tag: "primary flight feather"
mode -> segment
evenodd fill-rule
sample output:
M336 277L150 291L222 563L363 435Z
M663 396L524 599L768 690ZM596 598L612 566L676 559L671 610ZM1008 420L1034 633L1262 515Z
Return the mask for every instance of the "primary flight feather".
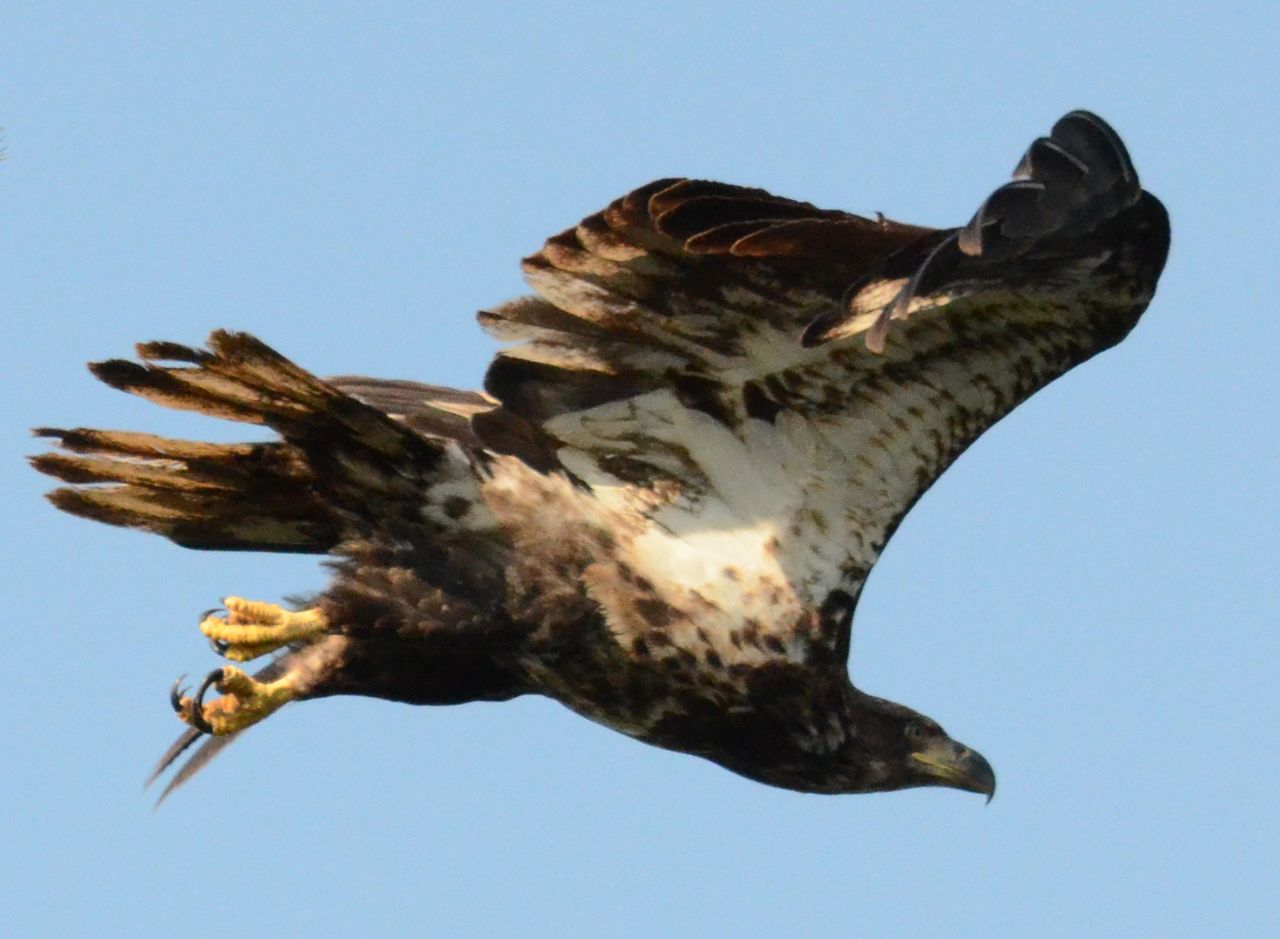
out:
M180 784L232 737L291 701L351 693L425 705L543 695L641 741L698 755L767 784L816 793L869 792L935 784L991 794L996 781L989 763L914 710L857 691L846 670L856 598L887 540L913 503L978 435L1040 387L1126 336L1150 301L1167 254L1170 226L1161 202L1143 190L1120 138L1098 116L1079 110L1061 118L963 228L937 230L826 210L740 186L667 178L638 189L552 239L523 265L534 294L479 314L482 326L508 345L488 368L484 393L365 378L318 379L249 335L215 331L204 350L166 342L139 345L139 362L112 360L91 366L103 382L165 405L270 427L279 439L234 445L172 440L132 432L42 429L62 450L33 458L37 468L72 484L49 495L58 508L101 521L157 532L186 547L330 554L331 586L300 611L229 596L200 629L230 661L276 656L253 676L231 665L212 672L191 695L175 685L172 706L190 727L160 762L159 774L205 733L212 735L169 784Z

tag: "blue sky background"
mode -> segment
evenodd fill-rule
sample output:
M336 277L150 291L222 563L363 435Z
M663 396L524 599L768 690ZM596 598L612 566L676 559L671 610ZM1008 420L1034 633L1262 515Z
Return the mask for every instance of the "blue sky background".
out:
M0 116L9 149L0 169L0 372L5 594L0 732L0 910L12 935L355 934L469 936L1257 936L1277 930L1278 525L1277 109L1275 4L983 4L981 13L937 4L542 4L520 6L383 4L357 13L318 5L10 4L0 16ZM939 226L963 223L1037 135L1075 106L1098 110L1125 136L1145 184L1170 207L1175 245L1155 303L1131 338L1029 402L976 445L916 507L874 574L857 613L852 673L861 687L923 709L992 759L1002 782L995 802L943 790L863 797L804 796L765 788L695 759L640 746L540 699L433 711L349 698L294 706L254 731L156 813L139 784L178 727L165 702L170 681L217 664L196 630L197 614L229 592L270 600L323 585L314 559L185 552L159 539L59 516L39 498L48 485L21 462L32 424L109 426L234 440L243 429L164 411L95 385L82 365L156 337L196 342L218 325L251 330L315 372L410 377L475 388L493 348L472 324L473 311L522 292L516 259L618 194L660 175L694 175L754 185L818 203Z

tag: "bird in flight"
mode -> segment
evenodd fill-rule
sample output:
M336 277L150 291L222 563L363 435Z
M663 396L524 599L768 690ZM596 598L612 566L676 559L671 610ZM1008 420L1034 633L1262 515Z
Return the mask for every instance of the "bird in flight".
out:
M165 773L193 743L202 743L170 779L167 795L242 731L296 700L354 694L431 706L544 694L586 717L649 744L697 755L764 784L808 792L854 793L939 785L992 795L996 776L987 761L916 710L858 691L846 670L855 605L873 565L905 513L970 442L1036 390L1126 336L1149 304L1168 252L1169 221L1161 202L1143 189L1120 137L1097 115L1077 110L1058 120L962 228L934 229L822 209L755 189L693 179L662 179L633 191L550 240L522 265L534 293L479 313L480 325L503 343L477 393L406 381L314 376L247 333L215 331L202 349L165 341L139 344L136 359L91 364L100 381L159 404L269 428L273 439L224 445L97 429L38 429L59 448L33 458L36 468L67 483L48 496L60 510L162 535L187 548L325 554L333 571L329 587L296 608L228 596L198 627L229 663L267 662L253 673L228 663L189 691L175 684L171 704L187 728L155 770Z

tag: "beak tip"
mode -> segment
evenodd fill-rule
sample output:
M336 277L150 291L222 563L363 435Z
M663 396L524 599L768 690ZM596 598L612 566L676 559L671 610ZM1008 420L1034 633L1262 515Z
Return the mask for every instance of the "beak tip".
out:
M989 805L993 799L997 788L994 770L986 760L975 754L978 763L973 772L973 778L980 784L976 790L986 796L985 804Z
M985 804L989 805L994 797L997 788L995 772L989 762L980 754L967 748L963 748L963 757L960 764L963 782L962 786L968 790L985 796Z
M989 762L979 753L952 740L942 739L932 743L910 757L927 779L926 785L940 785L985 795L988 806L994 797L997 785L995 773Z

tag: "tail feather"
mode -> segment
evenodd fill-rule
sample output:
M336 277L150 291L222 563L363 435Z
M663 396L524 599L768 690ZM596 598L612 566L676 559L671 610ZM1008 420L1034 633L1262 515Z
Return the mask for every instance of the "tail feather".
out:
M237 385L224 381L218 376L195 368L170 369L119 359L89 364L89 368L96 377L111 387L134 394L166 407L179 410L193 411L214 417L252 424L266 424L266 414L259 402ZM144 346L139 344L138 349L142 355Z
M38 429L36 434L57 440L63 451L33 457L34 467L73 485L50 493L51 502L63 510L103 522L157 532L186 547L323 553L337 544L351 520L385 513L397 503L417 504L443 457L444 441L424 435L302 369L249 334L214 331L205 350L164 341L139 344L139 362L115 359L90 365L93 374L108 385L168 407L273 428L283 441L236 444L200 443L118 431Z
M159 533L186 547L324 553L401 523L430 530L433 517L455 518L460 479L475 482L465 435L434 436L307 372L248 334L216 331L203 350L165 341L139 344L138 361L112 360L90 365L93 374L108 385L169 407L266 427L280 435L277 441L225 444L172 439L125 431L41 428L35 434L56 441L60 450L32 457L34 468L69 484L48 495L56 507L90 519ZM171 769L192 746L197 746L160 794L161 801L221 751L237 734L198 741L199 731L186 731L162 757L149 782ZM266 666L256 677L268 682L299 661L301 647ZM487 400L451 393L462 418L489 405ZM462 555L441 551L440 564ZM439 487L441 504L433 504L433 487Z
M109 524L151 531L191 548L324 553L340 540L341 525L330 509L311 495L311 472L296 452L282 443L214 444L163 438L139 433L77 429L38 428L35 434L56 440L66 453L46 453L30 458L35 469L74 485L53 490L47 498L57 507L72 514Z

